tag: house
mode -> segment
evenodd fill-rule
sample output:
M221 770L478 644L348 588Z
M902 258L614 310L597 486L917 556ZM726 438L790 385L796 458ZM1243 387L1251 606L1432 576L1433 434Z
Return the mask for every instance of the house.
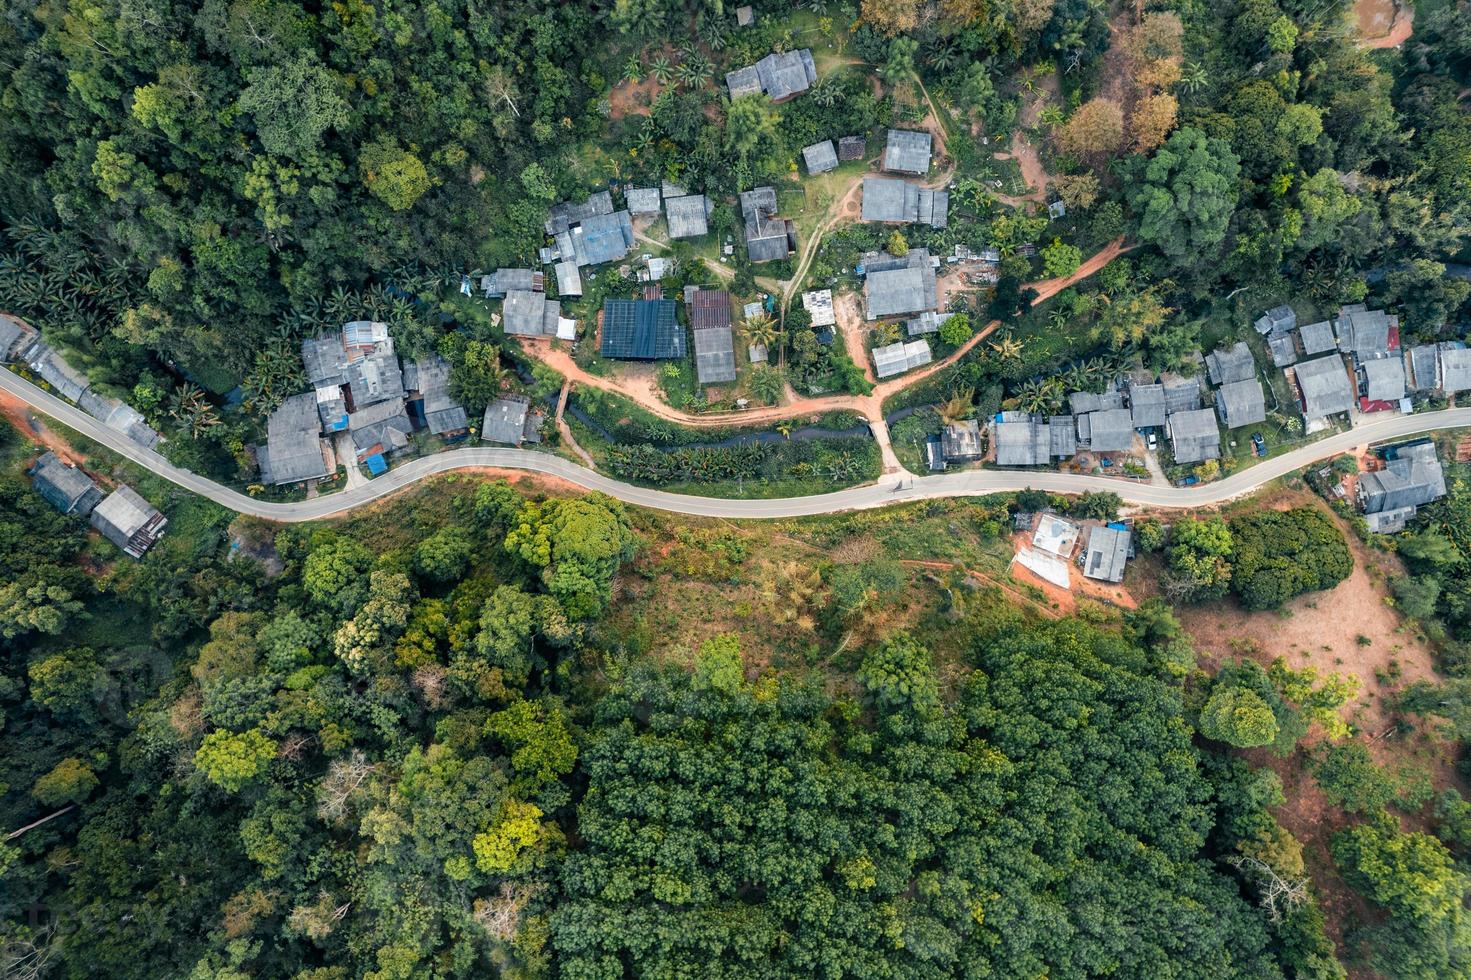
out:
M1330 416L1351 411L1354 393L1350 385L1341 357L1336 354L1301 362L1293 369L1305 420L1310 423L1325 419Z
M1357 497L1371 530L1381 533L1389 533L1403 529L1408 520L1416 514L1418 507L1444 497L1447 491L1444 474L1433 443L1423 440L1386 448L1381 454L1386 462L1384 468L1362 474L1357 481Z
M1071 556L1080 535L1080 527L1053 514L1042 514L1032 538L1032 546L1041 550L1065 558Z
M146 552L163 534L168 519L130 487L121 484L91 511L90 518L92 526L131 557L142 558Z
M864 289L867 320L873 320L935 309L938 304L936 278L928 251L924 249L911 249L904 257L884 255L866 262L867 273Z
M897 375L931 361L932 355L927 341L921 339L906 342L902 341L872 350L876 376L881 379Z
M366 463L375 474L387 468L382 458L407 448L413 427L402 398L377 403L351 413L349 421L349 431L358 463ZM377 464L369 460L377 456Z
M1129 399L1132 424L1135 429L1141 429L1161 426L1165 424L1167 415L1164 388L1162 384L1131 384L1129 388Z
M576 266L598 265L624 257L635 243L629 211L614 211L611 193L604 191L592 195L583 203L563 202L553 207L545 224L546 233L554 238L556 245L553 253L558 260L573 262Z
M1248 380L1255 377L1256 371L1255 362L1250 350L1245 342L1238 342L1233 347L1215 350L1204 358L1210 382L1218 386L1230 383Z
M1342 352L1354 354L1356 362L1385 356L1392 350L1398 348L1398 316L1388 315L1383 310L1368 310L1364 304L1352 304L1341 307L1334 323L1339 348Z
M22 356L28 348L34 344L38 337L36 329L26 322L10 314L0 313L0 362L8 362Z
M640 360L674 359L686 356L685 332L676 319L676 304L671 300L636 300L606 299L603 306L600 351L603 357Z
M764 186L739 194L745 230L745 239L748 257L752 263L785 259L796 250L795 224L789 220L775 217L778 209L777 195L774 187Z
M502 268L481 277L481 288L485 298L503 298L512 290L540 291L544 289L544 274L531 269L521 268Z
M342 329L342 343L348 361L374 353L393 350L393 342L386 323L377 321L359 320L345 323Z
M1424 344L1405 349L1403 354L1404 368L1407 390L1414 392L1429 392L1437 390L1440 386L1439 367L1441 357L1439 347L1434 344Z
M882 170L919 176L927 174L930 166L932 149L932 135L927 131L917 131L889 129Z
M696 370L698 383L703 384L730 382L736 380L731 295L727 291L686 287L685 298L692 331Z
M839 164L836 150L831 140L825 140L805 147L802 152L809 175L814 175L835 170Z
M442 357L436 354L411 363L405 370L405 387L412 393L409 406L414 418L432 434L453 438L463 436L468 430L468 416L466 410L449 393L450 364Z
M1046 465L1051 462L1051 438L1048 424L1041 416L1017 412L1001 412L992 426L993 440L996 450L996 464L1002 466L1031 466Z
M1198 410L1204 407L1200 379L1192 377L1190 378L1168 380L1163 383L1167 416L1178 412Z
M1122 409L1125 405L1122 393L1114 389L1110 389L1102 393L1084 392L1075 392L1069 395L1069 406L1072 413L1076 415L1102 411Z
M1233 429L1264 422L1266 417L1264 390L1259 380L1254 377L1246 380L1230 382L1221 386L1217 393L1216 409L1222 423L1229 429Z
M343 370L347 359L340 332L307 338L302 341L301 353L308 383L314 387L340 386L346 382Z
M1254 322L1254 326L1258 333L1263 335L1284 334L1289 332L1297 327L1297 317L1295 312L1289 305L1282 305L1269 310Z
M146 448L156 448L161 439L160 434L149 425L140 413L122 401L102 394L89 387L78 399L78 406L109 427Z
M579 297L583 295L583 286L579 270L575 262L569 261L560 261L555 264L554 269L557 281L557 290L559 295L565 297Z
M864 159L866 155L866 137L853 135L839 138L838 143L838 160L845 162Z
M809 48L769 54L754 65L739 69L726 75L727 86L732 99L764 93L775 102L782 102L808 90L817 80L816 66Z
M1309 357L1338 349L1337 341L1334 335L1332 325L1328 320L1303 326L1298 333L1303 355Z
M1298 360L1297 337L1295 333L1271 334L1267 339L1267 345L1272 357L1274 366L1280 368L1292 365Z
M1085 577L1114 583L1122 582L1131 542L1131 533L1125 526L1111 524L1092 528L1089 534L1086 551L1083 557L1083 572Z
M582 203L562 202L549 209L545 227L546 234L556 236L593 217L610 215L615 212L611 192L603 191L591 195Z
M1094 452L1125 452L1132 449L1135 437L1131 412L1120 407L1074 415L1078 444Z
M905 321L905 325L908 336L913 337L938 333L940 326L954 315L953 313L939 313L935 311L926 311L919 316Z
M862 221L900 224L924 224L942 230L948 225L948 191L928 189L901 179L871 176L864 178L862 200Z
M1194 463L1220 458L1220 432L1215 413L1207 409L1197 409L1171 414L1168 419L1167 427L1172 446L1172 453L1176 464Z
M753 7L749 5L744 5L736 9L735 14L737 21L738 27L748 27L754 25L754 14Z
M1360 364L1357 372L1361 390L1360 407L1365 412L1383 410L1395 407L1406 394L1406 382L1403 359L1399 358L1379 358L1364 361Z
M708 233L708 218L712 205L708 197L703 194L691 194L670 199L665 201L666 220L671 238L684 239L700 237Z
M530 410L530 399L519 395L508 395L495 399L486 407L481 430L481 441L518 445L525 441L540 442L539 428L540 416Z
M386 350L381 350L349 362L345 370L351 411L358 411L367 406L387 401L402 400L405 394L401 367L398 359L391 346Z
M1077 430L1073 416L1053 416L1047 420L1049 455L1058 459L1070 458L1077 453Z
M804 292L802 296L802 304L811 317L811 324L814 329L836 326L836 321L831 288Z
M268 485L282 485L327 477L335 472L336 463L330 445L320 435L321 429L316 396L312 391L287 398L269 417L267 443L256 450L262 482Z
M658 215L661 209L661 195L659 187L640 188L631 186L625 193L626 209L634 216Z
M984 454L981 442L980 424L975 419L948 423L943 429L941 435L941 446L943 458L946 462L974 461L981 458Z
M45 500L64 514L75 514L86 516L103 500L103 494L94 482L84 471L63 461L52 452L45 452L27 471L32 478L34 490Z
M26 353L27 363L31 370L43 380L60 396L72 402L77 402L90 383L84 374L74 368L58 353L44 342L35 341Z
M528 337L556 336L561 306L560 301L547 299L544 293L516 290L507 294L502 307L502 328L508 335Z
M1448 395L1471 389L1471 351L1458 344L1442 343L1440 347L1439 368L1441 390Z

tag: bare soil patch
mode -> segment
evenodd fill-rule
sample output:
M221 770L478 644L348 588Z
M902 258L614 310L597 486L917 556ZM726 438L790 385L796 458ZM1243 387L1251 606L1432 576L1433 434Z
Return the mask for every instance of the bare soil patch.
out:
M1413 35L1413 9L1402 5L1394 0L1356 0L1355 14L1363 46L1374 49L1394 48L1400 46Z
M51 429L37 416L32 413L25 402L5 392L0 392L0 412L15 429L71 464L81 466L86 458L85 454L78 452L62 437Z
M647 116L651 114L651 107L664 87L650 74L635 83L626 79L613 86L609 96L611 120L617 121L631 115Z

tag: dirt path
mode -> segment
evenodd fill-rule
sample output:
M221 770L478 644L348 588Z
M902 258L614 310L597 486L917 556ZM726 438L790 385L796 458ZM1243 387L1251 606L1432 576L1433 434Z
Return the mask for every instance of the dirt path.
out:
M5 392L0 392L0 413L12 424L15 429L72 465L81 467L86 459L85 454L77 452L64 438L50 429L33 413L25 402Z
M1360 43L1362 47L1373 49L1397 48L1410 39L1413 34L1414 11L1411 7L1389 0L1357 0L1355 11L1358 27L1362 37Z
M1019 207L1028 202L1045 203L1050 177L1041 163L1037 149L1026 136L1023 130L1017 129L1012 135L1011 150L992 153L996 160L1015 160L1018 164L1024 181L1030 189L1026 195L1016 196L994 193L996 198L1009 206Z
M871 383L877 383L872 363L864 344L865 322L859 309L856 294L849 293L839 297L835 305L835 312L838 325L838 331L842 337L847 351L852 361L863 369L866 379Z
M803 249L792 277L785 285L782 291L782 311L784 315L799 284L803 282L823 238L840 220L857 220L862 184L865 174L859 174L846 192L835 198Z
M571 380L567 378L561 388L555 412L555 423L560 436L566 446L571 449L588 468L596 470L596 465L593 459L577 442L564 418L565 409L572 385Z

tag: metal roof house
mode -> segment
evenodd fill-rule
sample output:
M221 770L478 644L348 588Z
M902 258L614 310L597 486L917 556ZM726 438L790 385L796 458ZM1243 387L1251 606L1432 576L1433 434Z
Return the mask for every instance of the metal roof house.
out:
M745 230L745 240L748 257L752 263L786 259L796 248L795 224L789 220L775 217L778 210L777 194L773 187L764 186L740 193L740 201Z
M924 224L942 230L948 226L948 191L927 189L901 179L870 176L864 178L862 198L862 221L901 224Z
M286 398L269 418L267 443L256 450L262 482L268 485L281 485L326 477L335 472L335 461L330 446L320 435L320 426L315 393L309 392Z
M387 351L379 351L350 362L345 370L352 411L357 411L367 406L395 399L401 400L405 393L401 367L397 356L390 347Z
M1002 466L1024 466L1047 465L1055 458L1068 458L1077 451L1073 420L1070 416L1060 416L1045 420L1042 416L1016 412L1002 412L992 425L992 435L996 450L995 463Z
M1239 342L1231 347L1216 350L1205 356L1205 362L1211 383L1217 385L1248 380L1255 377L1256 369L1254 358L1246 342Z
M603 307L600 352L604 357L621 359L648 360L683 358L686 354L685 332L676 319L676 304L671 300L639 300L605 299Z
M876 376L881 379L891 377L930 362L932 355L927 341L921 339L906 342L902 341L872 350Z
M391 454L407 448L413 427L406 410L405 402L401 399L380 402L352 413L349 422L349 431L359 462L365 462L370 456Z
M883 256L869 263L864 288L867 320L871 320L931 310L938 305L936 278L928 251L924 249L912 249L903 257Z
M866 138L858 135L840 137L837 143L839 160L844 162L863 159L866 155Z
M557 284L558 295L565 297L579 297L583 295L583 285L578 267L575 262L565 260L556 262L554 268Z
M1118 407L1075 415L1078 444L1094 452L1123 452L1132 449L1135 437L1135 432L1130 411Z
M1129 397L1131 417L1134 428L1139 429L1163 426L1167 417L1164 385L1157 384L1131 384L1129 388Z
M1398 358L1379 358L1364 361L1359 365L1358 374L1362 384L1361 410L1370 410L1374 403L1397 403L1406 396L1406 382L1403 359Z
M486 407L481 430L481 440L515 446L527 441L541 441L536 429L539 417L531 412L529 399L520 395L508 395L495 399Z
M1442 343L1440 347L1440 388L1448 395L1471 389L1471 350L1454 344Z
M604 191L592 195L582 203L564 202L552 207L544 230L557 242L553 253L558 260L572 262L578 266L601 264L623 258L635 243L629 211L614 211L611 193Z
M1292 365L1298 360L1297 337L1295 333L1269 335L1267 339L1267 345L1272 357L1274 366L1280 368Z
M32 345L27 353L27 365L48 384L59 396L76 403L90 384L86 376L71 366L59 353L43 342L38 341Z
M1069 407L1074 415L1108 410L1121 409L1125 406L1122 393L1114 389L1110 389L1102 393L1086 392L1075 392L1068 395Z
M1051 456L1058 459L1070 458L1077 453L1077 430L1073 416L1053 416L1048 419L1049 451Z
M1259 380L1254 377L1247 380L1231 382L1222 386L1217 393L1216 409L1222 423L1229 429L1233 429L1264 422L1266 416L1264 390Z
M811 325L815 328L835 326L836 321L831 288L811 291L804 292L802 296L802 304L811 317Z
M1215 413L1207 409L1197 409L1169 415L1167 426L1172 445L1172 452L1176 463L1185 464L1220 458L1220 432Z
M755 20L753 7L749 5L745 5L736 8L735 14L738 26L743 27L748 27L753 25Z
M629 187L625 193L625 199L627 210L633 215L639 216L650 215L656 215L660 212L662 199L659 187L640 188L636 187Z
M542 290L544 286L544 274L527 268L502 268L481 277L482 292L486 298L502 298L512 290Z
M1288 332L1297 327L1297 317L1295 311L1288 305L1281 305L1267 311L1253 323L1258 333L1264 335Z
M102 394L89 387L78 400L79 407L111 428L135 442L148 448L155 448L161 439L160 434L147 424L143 416L130 406L120 400Z
M1386 448L1383 453L1385 468L1361 474L1357 486L1358 500L1372 531L1383 533L1400 530L1421 506L1445 496L1447 492L1443 470L1433 444L1427 441L1416 442Z
M926 175L930 167L933 137L928 131L917 131L889 129L882 170L913 175Z
M721 383L734 381L737 375L734 353L733 325L731 308L732 296L726 291L686 287L686 302L692 331L697 379L700 384Z
M1099 526L1091 529L1083 559L1083 572L1085 577L1115 583L1122 581L1131 543L1131 533L1128 529L1110 526Z
M1415 392L1428 392L1437 390L1440 386L1440 377L1439 368L1441 356L1438 346L1434 344L1424 344L1405 349L1403 356L1407 390Z
M726 74L726 80L731 99L764 93L775 102L781 102L807 91L817 80L816 66L810 48L769 54L753 65Z
M1338 350L1338 344L1334 335L1332 323L1328 321L1321 321L1316 323L1305 325L1298 332L1303 354L1310 357L1314 355Z
M665 210L669 234L672 238L683 239L700 237L708 233L708 218L712 206L708 197L703 194L693 194L672 198L665 201Z
M1173 414L1177 412L1197 410L1204 406L1200 379L1195 377L1164 381L1164 390L1167 414Z
M941 313L934 311L926 311L917 317L906 320L905 325L906 331L909 336L913 337L938 333L941 325L953 317L953 313Z
M1383 310L1368 310L1364 304L1351 304L1341 307L1334 323L1340 350L1346 353L1351 353L1359 360L1383 356L1398 345L1398 316L1387 315Z
M981 443L981 435L979 423L975 420L963 420L947 424L943 429L941 435L941 444L943 457L946 462L956 462L978 460L984 455Z
M140 559L163 534L168 519L130 487L121 485L91 511L90 522L102 535L132 557Z
M548 300L544 293L519 290L515 290L507 294L502 307L502 328L508 335L528 337L556 336L561 304L556 300Z
M77 514L85 517L103 500L103 494L92 479L82 470L64 462L52 452L45 452L27 471L32 478L34 490L44 499L63 514Z
M6 362L19 357L36 341L38 334L35 328L23 320L10 314L0 313L0 362Z
M329 333L304 339L301 345L301 352L308 382L314 387L340 386L345 383L344 368L347 358L340 333Z
M1341 358L1337 354L1301 362L1293 368L1306 422L1314 422L1334 415L1351 411L1354 394Z
M809 175L813 175L829 172L836 169L839 164L837 153L832 140L825 140L805 147L802 151L803 156Z
M554 236L560 234L593 217L610 215L615 212L611 192L603 191L592 194L583 202L563 202L553 206L549 210L545 228L546 234Z
M468 416L465 408L449 394L450 364L442 357L436 354L412 363L405 371L405 385L414 395L409 405L428 431L436 435L451 436L465 433L468 429Z

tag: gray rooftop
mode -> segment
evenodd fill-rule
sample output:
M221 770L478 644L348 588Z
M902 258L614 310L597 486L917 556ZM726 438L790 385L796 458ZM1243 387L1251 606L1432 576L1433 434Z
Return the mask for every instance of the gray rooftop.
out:
M1254 327L1260 334L1267 335L1274 333L1285 333L1296 327L1297 319L1295 311L1289 305L1281 305L1267 311L1254 322Z
M772 99L779 102L806 91L817 80L816 68L810 49L769 54L754 65L742 68L726 74L726 82L731 99L764 93Z
M1085 577L1116 583L1122 581L1129 550L1131 537L1130 531L1106 526L1099 526L1091 529L1084 558L1083 570Z
M1070 410L1075 415L1107 410L1122 409L1124 405L1123 394L1115 389L1110 389L1102 393L1086 392L1074 392L1068 396Z
M885 171L922 175L929 171L932 147L932 135L926 131L917 131L889 129L883 165Z
M422 409L428 431L437 435L459 431L468 428L468 418L466 410L449 393L450 364L438 354L417 360L413 367L414 390L418 392L422 400Z
M700 384L721 383L735 381L736 373L731 307L732 297L727 291L686 287L686 301L693 339L697 379Z
M1197 409L1171 414L1167 422L1175 462L1181 465L1220 458L1220 432L1215 413L1207 409Z
M1203 402L1200 379L1195 377L1169 380L1164 382L1164 387L1167 415L1183 411L1197 410L1203 407Z
M1358 491L1365 514L1371 514L1392 511L1399 508L1414 507L1429 503L1446 495L1444 474L1433 444L1425 441L1386 449L1385 469L1364 473L1359 477Z
M149 426L143 416L126 403L89 388L78 398L78 406L111 428L139 444L149 448L155 448L160 440L160 434Z
M486 409L481 430L481 440L486 441L514 445L518 445L524 440L529 408L529 400L523 396L504 396L491 402Z
M1336 354L1301 362L1294 369L1298 387L1303 403L1303 415L1310 421L1336 414L1350 412L1353 402L1353 392L1341 357Z
M919 312L936 308L938 303L935 273L926 249L911 249L902 260L903 266L890 267L891 263L882 263L883 267L876 271L868 272L865 283L866 318L870 320Z
M1111 408L1075 416L1079 442L1095 452L1123 452L1132 448L1135 436L1131 413L1123 408Z
M1274 366L1281 368L1294 364L1298 358L1298 352L1294 333L1285 333L1283 334L1273 334L1267 338L1267 344L1273 360Z
M870 176L863 179L862 220L869 222L902 223L917 223L943 229L948 226L948 191L932 190L901 179Z
M1447 395L1471 389L1471 350L1461 347L1442 343L1440 353L1440 387Z
M934 311L926 311L918 316L905 321L905 326L907 334L912 337L938 333L940 326L955 315L951 313L941 313Z
M921 340L902 341L883 347L877 347L872 350L876 376L881 379L893 376L930 362L932 355L927 341Z
M332 472L324 456L316 398L312 391L287 398L269 417L267 443L256 450L263 484L280 485L328 476Z
M805 147L802 151L805 163L809 174L818 174L835 170L838 166L838 159L836 150L831 140L825 140Z
M502 268L482 277L481 284L484 295L488 298L501 298L513 290L527 290L538 289L542 287L540 274L529 268Z
M708 197L702 194L692 194L665 200L665 209L669 233L672 238L693 238L702 236L708 233L708 218L711 208L711 203Z
M346 383L343 368L346 358L341 333L327 333L315 337L303 339L301 349L308 382L313 388Z
M37 374L61 397L74 402L78 401L89 385L87 377L68 363L59 353L45 343L37 342L28 351L28 365Z
M548 235L557 235L596 216L607 216L613 214L614 208L611 193L606 190L590 195L584 202L562 202L549 209L545 230Z
M1384 354L1390 350L1391 329L1397 326L1398 318L1387 315L1383 310L1369 310L1362 304L1352 304L1341 307L1335 322L1339 348L1344 352L1352 353L1358 358Z
M167 521L161 513L129 486L120 485L91 511L90 522L102 535L132 557L140 558L162 533Z
M404 394L402 371L398 358L390 346L387 350L381 350L353 360L345 367L345 374L354 409L358 409L383 401L402 398Z
M816 327L836 325L836 319L831 288L804 292L802 298L802 306L810 314L812 326Z
M583 295L583 286L579 270L575 262L563 260L555 263L555 273L557 281L557 290L559 295L565 297L579 297Z
M658 214L661 208L661 195L659 187L651 187L645 188L631 187L626 191L625 196L627 210L632 214L639 215Z
M516 290L507 294L502 310L502 327L507 334L518 336L555 336L560 310L560 301L548 300L544 293Z
M407 448L409 436L412 432L412 424L407 414L404 401L400 399L380 402L353 412L349 417L349 432L360 461L368 456L378 452L391 453Z
M1060 459L1072 457L1077 451L1077 430L1072 416L1052 416L1048 421L1050 455Z
M947 424L943 429L941 435L942 450L945 460L950 461L977 459L982 456L980 426L976 420L964 420Z
M68 514L75 513L86 517L102 499L102 493L93 480L82 470L63 461L52 452L45 452L28 471L33 479L33 487L40 496L63 513Z
M1304 355L1310 356L1338 349L1332 325L1329 321L1320 321L1315 323L1302 326L1299 331L1302 349Z
M995 444L997 466L1032 466L1049 464L1051 456L1051 437L1048 424L1040 416L1014 412L1004 412L993 426L993 440Z
M1222 423L1232 429L1263 422L1265 418L1265 401L1263 388L1259 380L1254 378L1227 383L1218 390L1216 407Z
M1440 388L1439 367L1441 355L1439 347L1434 344L1424 344L1405 349L1404 356L1407 389L1413 391L1426 392Z
M21 355L36 337L35 328L10 314L0 313L0 362L7 361L14 357Z
M1255 377L1256 370L1254 358L1246 342L1239 342L1232 347L1217 349L1204 357L1210 381L1214 384L1219 385L1246 380Z
M1397 402L1406 396L1406 383L1403 360L1396 357L1378 358L1362 362L1359 369L1362 373L1364 382L1363 396L1370 401Z
M1163 384L1131 384L1129 390L1130 409L1133 425L1136 429L1163 426L1166 420L1166 406L1164 388Z

